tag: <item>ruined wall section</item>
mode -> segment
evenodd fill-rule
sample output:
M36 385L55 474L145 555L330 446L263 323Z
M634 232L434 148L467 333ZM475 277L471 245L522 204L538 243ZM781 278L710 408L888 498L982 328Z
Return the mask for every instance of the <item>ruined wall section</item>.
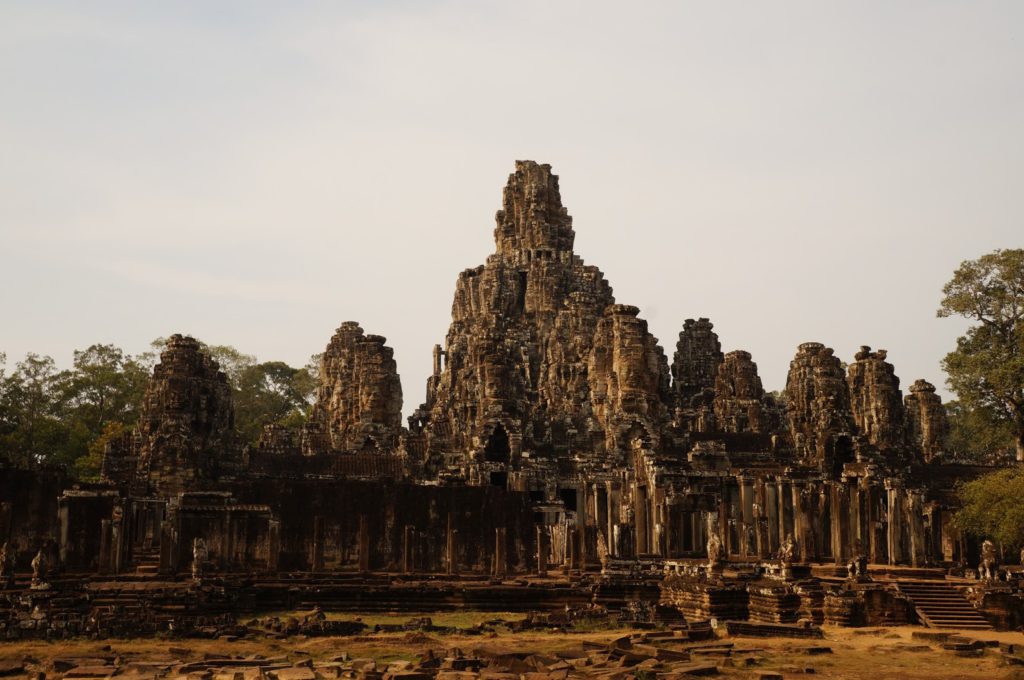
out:
M858 432L866 443L882 452L901 451L905 445L905 423L903 399L899 386L899 379L895 374L893 364L886 362L887 350L871 351L870 347L862 346L855 356L855 360L848 368L847 381L849 388L852 415Z
M396 448L401 431L402 389L392 348L386 346L384 337L365 333L358 323L348 320L342 324L331 339L321 359L320 383L304 436L304 448L307 453L319 453L324 447L338 451L389 450Z
M917 448L925 462L929 462L941 455L944 450L946 436L948 432L948 423L945 409L934 385L922 379L919 379L912 384L904 401L909 442Z

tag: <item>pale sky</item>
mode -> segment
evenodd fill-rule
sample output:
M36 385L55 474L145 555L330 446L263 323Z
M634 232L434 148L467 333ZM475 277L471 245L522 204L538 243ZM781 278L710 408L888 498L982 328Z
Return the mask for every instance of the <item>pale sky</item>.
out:
M942 286L961 260L1024 244L1024 2L551 2L51 2L0 2L0 347L11 364L33 350L69 366L73 350L101 341L141 353L153 338L178 332L298 366L324 347L340 322L354 319L394 347L409 413L423 398L433 343L444 343L457 273L493 253L493 216L516 158L553 164L576 229L576 252L605 272L619 302L638 305L670 359L684 318L710 316L726 350L751 351L767 389L781 389L797 344L812 340L830 344L848 362L860 344L886 348L905 389L918 376L943 384L939 363L965 325L935 317Z

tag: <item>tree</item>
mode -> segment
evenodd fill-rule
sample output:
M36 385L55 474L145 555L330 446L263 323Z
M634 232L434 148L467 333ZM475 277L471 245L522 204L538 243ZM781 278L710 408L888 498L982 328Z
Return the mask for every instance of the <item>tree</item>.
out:
M57 375L55 364L51 357L28 353L9 376L4 376L0 385L0 448L9 462L19 466L30 466L51 461L54 453L65 450L69 432L61 421L53 396Z
M252 365L242 370L234 384L235 416L236 427L244 442L254 442L267 424L280 424L296 427L301 425L307 417L316 383L307 368L296 369L279 360Z
M954 523L962 530L979 538L989 538L1000 544L1003 549L1015 551L1024 545L1024 505L1019 501L1024 495L1024 468L1013 467L988 474L958 486L958 494L963 504L954 517Z
M1000 420L981 408L967 409L959 400L951 400L944 404L949 426L946 444L951 460L970 464L997 465L1015 459L1015 448L1013 432L1008 422Z
M91 448L111 426L123 430L135 425L139 416L149 376L148 371L133 358L114 345L95 344L84 350L75 351L72 368L57 375L55 382L55 405L68 431L68 442L65 450L59 454L58 462L70 465L89 454Z
M957 340L957 347L944 358L943 366L948 375L948 383L965 408L975 412L993 427L1009 427L1013 434L1017 460L1024 461L1024 250L997 250L978 259L963 262L943 289L944 297L938 312L938 317L961 316L978 322Z

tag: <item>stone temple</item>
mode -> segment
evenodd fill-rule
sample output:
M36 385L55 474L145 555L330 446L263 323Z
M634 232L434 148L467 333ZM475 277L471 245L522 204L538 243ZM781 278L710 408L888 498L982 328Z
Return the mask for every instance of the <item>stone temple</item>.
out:
M825 344L807 341L796 348L782 397L766 394L749 351L725 352L708 318L683 320L672 357L666 354L635 306L618 301L601 271L574 254L575 231L550 166L520 160L507 180L494 230L495 249L483 263L458 274L447 337L433 348L433 368L422 403L403 425L403 385L386 339L344 321L324 350L315 405L302 428L267 427L257 445L241 446L234 434L231 390L224 374L193 338L172 335L152 376L139 425L105 451L101 483L70 486L60 474L3 470L0 521L11 552L10 588L18 589L34 556L44 555L46 568L35 574L37 603L90 621L86 593L97 580L155 584L135 591L154 613L173 603L179 616L223 610L228 599L239 609L307 602L340 608L410 606L558 607L570 602L654 600L690 619L715 617L758 622L865 623L916 621L931 625L1017 625L1021 610L1018 590L1005 579L968 579L982 556L981 545L954 527L955 483L986 471L944 458L945 412L933 385L919 378L905 395L885 350L864 347L852 357L839 357ZM934 582L957 606L932 611L899 576Z

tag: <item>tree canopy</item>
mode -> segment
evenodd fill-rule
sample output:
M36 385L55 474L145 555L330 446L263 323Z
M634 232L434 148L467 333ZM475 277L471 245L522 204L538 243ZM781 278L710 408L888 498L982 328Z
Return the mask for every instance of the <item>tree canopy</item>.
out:
M30 353L12 367L8 367L5 354L0 353L0 461L20 467L62 465L78 478L90 480L98 476L104 444L137 424L151 371L166 340L156 339L151 350L132 357L112 344L96 344L74 353L72 367L60 371L51 357ZM259 362L254 356L223 346L204 346L226 374L233 390L238 434L243 443L254 443L265 424L299 425L305 420L314 395L318 373L316 355L303 368L294 368L281 361Z
M943 366L948 375L948 384L957 395L963 407L994 430L1007 429L1012 433L1017 459L1024 461L1024 249L997 250L978 259L963 262L943 289L944 297L938 312L939 317L961 316L976 322L957 341L957 347L944 358Z
M1024 497L1024 468L1014 466L988 474L959 486L958 492L963 505L954 517L955 524L964 531L979 538L989 538L999 543L1003 549L1015 551L1024 545L1024 505L1019 500Z

